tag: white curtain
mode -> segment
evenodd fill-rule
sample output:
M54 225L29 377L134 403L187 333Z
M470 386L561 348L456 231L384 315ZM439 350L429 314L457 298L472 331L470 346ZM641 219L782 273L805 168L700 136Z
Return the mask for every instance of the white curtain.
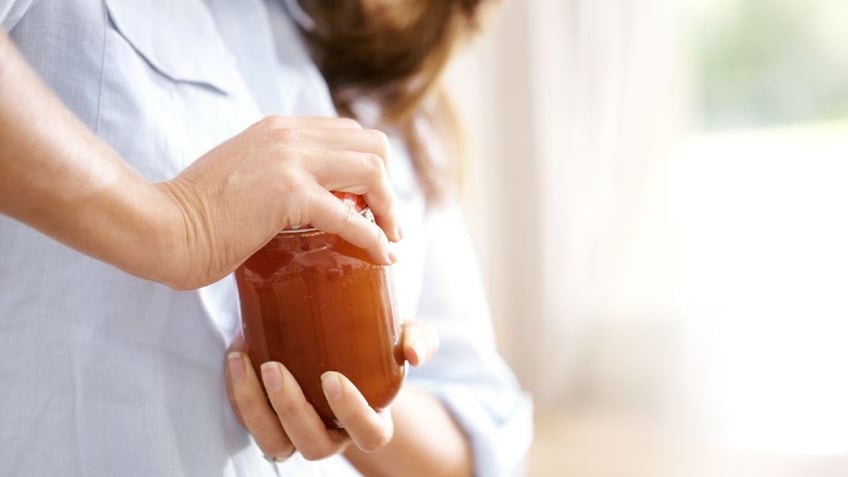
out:
M592 400L639 398L652 370L663 369L667 349L644 329L672 329L675 315L670 191L671 155L683 108L677 59L676 8L665 0L506 0L486 38L456 64L448 78L468 122L472 140L471 178L466 203L472 232L477 242L503 350L541 408L577 403L589 393ZM619 378L631 382L632 386L604 383ZM611 396L622 389L636 396Z

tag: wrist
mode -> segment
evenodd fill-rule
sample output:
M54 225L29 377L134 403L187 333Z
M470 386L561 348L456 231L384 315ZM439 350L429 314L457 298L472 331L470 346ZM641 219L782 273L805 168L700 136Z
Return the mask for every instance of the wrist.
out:
M186 192L177 179L153 184L156 204L154 216L150 217L151 223L149 247L153 266L150 271L152 279L177 290L189 290L204 285L193 276L189 241L191 225L189 214L188 199Z
M185 278L181 270L185 270L185 247L183 217L177 204L160 184L152 184L137 176L113 184L104 191L104 196L93 198L90 211L102 216L101 228L103 244L97 248L104 253L93 253L96 257L112 264L130 274L178 289L182 288Z

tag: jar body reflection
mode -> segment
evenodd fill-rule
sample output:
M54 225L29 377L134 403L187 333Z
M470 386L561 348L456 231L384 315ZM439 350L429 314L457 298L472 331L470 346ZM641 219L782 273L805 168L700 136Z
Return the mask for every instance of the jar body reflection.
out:
M280 361L294 376L308 400L328 427L338 427L321 387L320 375L326 371L338 371L351 380L375 410L387 407L399 390L405 374L405 368L392 285L387 267L374 264L365 251L355 247L337 236L311 229L306 231L287 231L279 234L237 269L236 276L240 296L245 349L259 376L261 364L268 361Z

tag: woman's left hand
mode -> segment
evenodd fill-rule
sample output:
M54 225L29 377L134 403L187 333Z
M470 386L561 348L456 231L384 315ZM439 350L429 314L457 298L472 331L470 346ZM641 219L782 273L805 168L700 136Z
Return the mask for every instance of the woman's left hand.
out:
M282 461L298 451L308 460L322 459L344 451L351 443L364 451L373 451L385 446L391 439L394 431L390 410L385 409L378 413L370 407L358 389L340 373L329 371L322 375L323 391L334 414L344 430L327 429L312 406L307 402L299 385L291 373L280 363L268 362L261 365L262 377L261 382L255 373L248 357L241 352L233 351L228 354L226 378L228 396L232 407L239 420L252 435L267 457ZM418 322L403 323L402 337L404 357L413 366L421 365L435 353L438 347L438 337L432 327Z

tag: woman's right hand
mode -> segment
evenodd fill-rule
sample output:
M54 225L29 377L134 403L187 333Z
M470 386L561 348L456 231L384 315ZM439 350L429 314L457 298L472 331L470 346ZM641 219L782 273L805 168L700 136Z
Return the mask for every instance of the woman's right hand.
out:
M229 273L284 227L309 224L325 231L336 234L367 251L376 262L387 264L395 261L388 242L400 240L400 231L393 210L393 195L386 167L388 143L385 135L377 130L362 129L354 120L341 118L293 118L273 116L264 119L207 153L174 179L155 185L172 205L169 236L173 238L173 259L159 265L162 276L154 278L177 289L193 289L213 282ZM330 191L340 191L362 194L375 216L375 225L334 196Z
M376 130L364 130L353 120L336 118L294 118L268 117L212 150L171 181L151 185L64 106L30 68L4 32L0 29L0 206L0 213L18 220L75 249L139 277L160 282L180 290L208 285L228 274L279 231L287 226L309 223L369 251L374 260L383 264L392 261L388 240L398 240L400 235L392 208L392 193L386 170L387 138ZM333 196L329 190L362 194L376 217L375 226Z

